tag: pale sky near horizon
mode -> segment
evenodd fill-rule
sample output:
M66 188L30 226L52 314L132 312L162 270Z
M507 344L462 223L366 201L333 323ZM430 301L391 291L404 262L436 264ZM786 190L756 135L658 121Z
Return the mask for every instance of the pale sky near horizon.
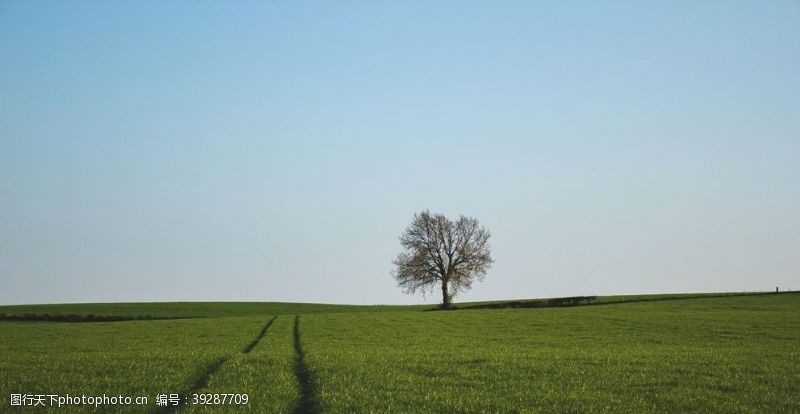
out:
M495 264L485 279L457 301L604 294L800 289L800 2L26 2L0 1L0 304L143 301L292 301L367 304L434 303L441 298L403 295L390 276L391 261L401 249L397 238L418 210L475 216L491 231Z

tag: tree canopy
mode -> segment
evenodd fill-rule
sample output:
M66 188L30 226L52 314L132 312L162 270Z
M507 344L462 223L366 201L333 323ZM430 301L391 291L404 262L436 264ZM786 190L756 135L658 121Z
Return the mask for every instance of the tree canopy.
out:
M454 296L471 288L474 280L482 281L493 263L489 242L490 232L479 224L478 219L461 215L457 220L451 220L441 214L433 214L426 210L416 214L412 222L399 239L404 250L394 260L395 269L393 275L399 286L408 294L432 292L437 285L441 286L443 308L450 308Z

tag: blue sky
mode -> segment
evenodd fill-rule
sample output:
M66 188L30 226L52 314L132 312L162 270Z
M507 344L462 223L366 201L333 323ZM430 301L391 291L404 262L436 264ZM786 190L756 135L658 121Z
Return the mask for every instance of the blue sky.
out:
M440 298L403 296L389 274L400 234L416 210L475 216L491 230L495 264L486 281L458 299L471 300L595 294L800 289L800 3L794 2L196 2L5 2L0 8L0 303L193 300L273 300L371 304L435 302Z

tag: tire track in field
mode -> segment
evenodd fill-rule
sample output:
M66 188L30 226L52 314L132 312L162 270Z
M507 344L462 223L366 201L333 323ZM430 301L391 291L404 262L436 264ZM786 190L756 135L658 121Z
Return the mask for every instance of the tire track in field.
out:
M275 316L266 324L262 330L257 338L246 347L243 351L245 354L250 352L260 341L265 335L273 323L277 318L277 316Z
M298 380L300 387L300 398L292 413L296 414L321 413L322 412L317 399L316 382L305 361L305 353L302 347L300 339L300 316L295 314L294 335L295 359L295 374Z
M179 394L188 399L191 395L196 393L202 389L207 387L212 375L218 371L229 358L227 357L220 357L211 362L193 382L191 386ZM247 346L242 352L246 354L250 352L260 341L266 334L269 329L277 318L275 315L271 320L268 321L256 339ZM171 414L180 411L186 404L174 406L170 405L156 408L156 414Z
M228 357L220 357L210 363L188 388L179 394L187 399L194 393L207 386L211 376L227 361ZM169 405L161 407L157 407L156 413L161 414L171 414L177 412L186 405L184 404L180 405Z

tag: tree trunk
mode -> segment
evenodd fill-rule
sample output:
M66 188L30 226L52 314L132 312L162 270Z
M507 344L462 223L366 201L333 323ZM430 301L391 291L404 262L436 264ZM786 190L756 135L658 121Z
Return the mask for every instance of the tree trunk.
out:
M450 302L450 296L448 290L448 283L445 279L442 282L442 293L443 297L442 308L445 309L449 309L451 305Z

